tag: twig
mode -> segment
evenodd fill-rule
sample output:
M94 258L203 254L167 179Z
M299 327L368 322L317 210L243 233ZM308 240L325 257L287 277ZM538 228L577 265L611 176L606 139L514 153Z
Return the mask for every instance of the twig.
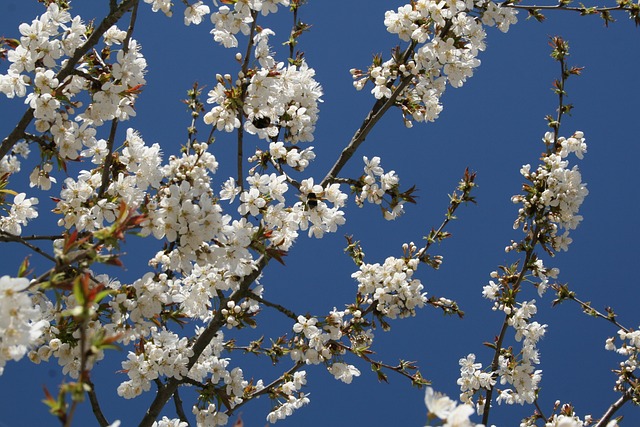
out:
M180 420L180 421L185 422L188 424L188 419L186 416L185 411L184 413L183 403L179 395L179 389L176 389L173 395L173 398L175 406L176 412Z
M534 405L539 414L542 418L542 419L547 420L547 419L544 415L542 410L539 405L537 398L534 401Z
M301 185L298 181L291 177L284 171L279 163L275 161L270 156L270 159L271 163L278 172L285 177L286 181L288 182L294 187L298 190L300 190Z
M504 2L501 6L515 9L530 10L560 10L574 12L585 13L590 10L594 12L588 12L594 14L602 12L619 11L624 11L631 12L634 10L630 7L622 6L622 5L607 7L571 7L560 4L554 5L528 5L508 3Z
M243 142L244 130L243 126L244 118L244 110L242 106L238 108L237 117L240 123L237 133L237 164L238 176L237 183L241 191L244 189L244 182L243 165L244 161L243 146ZM257 24L257 13L252 10L252 17L253 19L248 38L247 47L241 69L243 75L243 79L247 79L248 66L251 53L251 48L253 45L253 38ZM244 102L246 95L247 84L243 81L242 86L242 92L241 96L242 102Z
M137 18L137 14L139 2L139 0L135 0L131 12L130 21L129 26L127 30L126 36L123 42L123 50L125 54L128 53L130 41L132 36Z
M16 242L24 245L51 261L55 263L56 259L52 256L43 251L42 249L26 241L27 239L21 237L4 231L0 231L0 242ZM36 240L35 238L39 236L31 236L31 240ZM60 238L62 236L45 236L50 237ZM53 238L49 240L54 240Z
M4 231L0 231L0 242L6 242L15 241L15 238L17 237L24 241L41 240L51 240L51 241L63 238L63 235L42 235L20 236L16 236L9 233Z
M100 407L95 390L95 386L90 379L86 379L85 383L90 387L87 392L92 409L93 413L101 427L107 427L109 424L108 420L105 417Z
M368 134L387 111L394 105L397 98L400 94L413 80L413 76L410 75L403 78L396 89L389 98L381 99L376 102L360 127L355 133L348 145L344 148L336 162L320 184L323 188L330 180L334 179L354 154L358 148L365 140Z
M118 118L112 120L110 132L107 143L107 149L108 153L105 159L102 172L101 185L98 192L98 198L102 197L107 189L110 181L110 171L113 158L113 151L115 138L118 125Z
M265 394L270 393L273 388L284 382L284 378L291 375L297 371L303 366L305 366L304 363L298 362L295 365L278 378L263 388L253 393L246 397L243 401L227 411L226 413L229 417L235 412L242 406L255 398Z
M252 299L264 305L275 309L290 318L297 321L298 316L290 310L278 304L269 302L261 297L251 293L248 296L248 298Z
M616 412L627 402L632 399L632 389L630 388L625 391L625 392L620 398L609 407L601 419L597 423L594 427L602 427L606 426Z

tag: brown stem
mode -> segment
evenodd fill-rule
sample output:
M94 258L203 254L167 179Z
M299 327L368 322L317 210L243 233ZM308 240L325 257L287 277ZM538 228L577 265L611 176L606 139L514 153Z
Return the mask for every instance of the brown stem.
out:
M28 247L37 253L41 255L51 261L56 262L56 259L52 256L43 251L42 249L26 241L27 239L23 238L20 236L14 235L10 233L0 230L0 242L16 242ZM34 241L33 237L37 236L31 236Z
M602 427L606 426L613 416L624 404L632 399L632 389L630 388L625 391L625 392L621 397L608 408L606 412L603 416L597 423L594 427Z
M184 413L183 403L180 397L178 388L176 389L173 395L173 398L175 406L176 412L180 420L180 421L189 423L188 422L188 418L186 416L185 411Z
M108 138L107 145L107 153L103 167L101 181L101 185L98 192L98 198L102 197L107 189L110 182L110 172L111 166L113 159L113 155L114 143L117 129L118 125L118 119L113 119L111 125L110 133Z
M92 409L95 417L101 427L107 427L109 424L108 420L105 417L100 407L96 392L95 391L95 387L91 380L88 379L84 382L90 387L87 392Z
M348 145L344 148L336 162L320 184L323 188L330 180L334 179L354 154L358 148L365 140L368 134L382 117L395 103L395 101L402 91L409 85L414 76L410 75L403 78L397 88L392 94L390 98L378 99L360 127L355 133Z
M293 312L280 304L272 303L254 294L250 294L249 298L267 306L275 309L290 318L297 321L298 316Z
M566 11L583 13L587 9L592 9L587 7L571 7L560 4L554 5L530 5L507 3L503 3L502 6L514 9L531 10L561 10ZM633 9L629 7L618 5L620 6L602 7L594 7L592 10L597 13L603 12L618 11L626 11L631 12Z
M237 165L238 175L237 184L240 188L241 192L244 188L244 182L243 165L244 161L243 146L243 141L244 131L243 127L244 117L244 109L242 106L238 109L237 116L240 123L237 133ZM252 10L252 15L253 19L248 38L245 55L241 70L243 75L243 79L246 79L248 70L249 60L251 53L251 48L253 45L253 38L257 24L257 13ZM249 83L242 82L242 92L241 97L243 103L246 96L246 89Z
M131 12L130 21L125 38L123 42L123 50L126 55L129 49L129 44L134 30L135 24L137 18L137 14L139 2L139 0L135 0Z

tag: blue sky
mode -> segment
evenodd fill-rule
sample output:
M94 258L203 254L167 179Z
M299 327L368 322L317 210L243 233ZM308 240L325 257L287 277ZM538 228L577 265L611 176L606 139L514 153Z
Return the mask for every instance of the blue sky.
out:
M444 110L437 122L405 129L398 111L390 111L369 136L343 175L360 176L362 155L382 157L383 168L398 172L403 187L418 186L418 204L408 206L406 215L393 223L383 221L375 207L356 208L352 202L347 209L347 225L318 241L301 236L286 260L287 266L270 265L263 278L267 297L301 313L321 314L352 301L354 292L353 263L342 252L345 234L351 234L363 244L367 262L382 262L387 255L400 255L402 242L416 241L440 223L450 194L466 167L478 172L477 206L463 206L449 230L454 236L434 250L445 257L440 271L419 270L427 293L456 299L466 313L465 319L445 318L437 311L425 308L415 318L392 322L391 333L376 332L375 357L392 364L400 358L416 361L435 389L457 398L458 359L472 352L487 366L492 353L481 344L499 333L501 318L480 295L492 269L516 260L502 251L509 241L521 237L511 226L518 210L509 199L521 189L520 165L536 164L543 147L540 140L547 129L544 115L553 114L558 101L549 88L558 74L558 65L549 58L548 36L561 35L571 44L570 64L586 67L581 77L570 79L567 91L575 112L564 120L561 135L583 130L590 148L579 165L590 192L580 212L586 219L572 235L574 242L569 250L544 263L561 268L560 279L597 308L613 307L624 325L638 328L637 243L640 233L636 218L639 207L637 182L639 89L636 80L640 62L639 30L623 15L607 29L599 19L556 11L542 24L521 19L506 35L490 28L481 65L461 89L448 88L443 98ZM405 2L351 0L347 2L312 1L301 9L301 19L314 27L301 38L301 48L325 90L314 144L317 159L307 171L318 179L324 176L367 113L374 100L368 91L355 92L348 69L367 67L374 52L387 55L398 39L387 33L382 22L385 11ZM215 74L234 73L233 50L225 50L213 43L208 19L199 27L183 27L180 7L172 19L154 13L143 3L134 37L141 42L148 65L147 85L136 107L138 116L120 127L121 141L128 125L139 130L147 143L159 142L166 156L176 152L185 140L189 117L180 101L194 81L212 88ZM543 373L541 405L548 413L555 399L574 403L578 414L600 416L617 397L611 390L616 377L610 372L622 359L604 349L604 340L617 332L613 327L583 315L575 304L565 303L551 310L551 293L538 300L538 321L550 325L540 346ZM298 426L350 425L354 424L420 426L426 421L423 393L398 376L390 375L390 384L379 384L367 366L349 358L363 373L350 385L339 383L320 366L307 369L311 404L277 425ZM56 425L40 401L44 382L52 389L61 379L57 366L9 363L1 379L0 426ZM121 419L124 426L136 425L145 411L145 398L125 402L114 394L116 386L127 377L115 373L126 354L110 353L93 374L108 419ZM18 23L31 21L42 9L36 1L4 0L0 6L0 34L16 38ZM233 137L222 135L212 149L221 165L220 184L234 169ZM19 100L0 99L0 135L5 136L25 109ZM495 407L491 422L499 426L513 426L532 411L531 407ZM132 256L147 242L132 241L124 272L114 272L130 282L146 271L145 262ZM265 425L270 402L265 397L243 408L245 426ZM0 275L15 273L21 248L2 244ZM269 325L273 338L291 330L290 322L267 309L257 319ZM73 12L86 20L105 14L108 2L78 2ZM269 379L277 372L265 363L249 360L244 376ZM41 197L40 218L27 233L45 232L51 202ZM622 411L626 426L640 425L640 411L628 405ZM284 41L289 21L278 20L271 26ZM92 425L87 403L76 425ZM261 331L249 331L241 336L258 337ZM249 140L247 148L264 142Z

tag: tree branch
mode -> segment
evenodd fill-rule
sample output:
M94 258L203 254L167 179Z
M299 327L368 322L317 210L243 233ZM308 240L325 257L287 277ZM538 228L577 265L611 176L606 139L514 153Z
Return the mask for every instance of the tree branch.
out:
M185 414L182 401L179 394L179 389L176 389L173 395L173 398L175 406L176 412L180 420L180 421L188 423L188 419Z
M26 241L27 240L19 236L0 230L0 242L16 242L28 247L37 253L41 255L51 261L55 263L56 259L52 256L43 251L42 249ZM58 238L62 236L45 236L48 237L54 237ZM31 236L31 239L34 241L36 236Z
M608 408L606 412L603 416L597 423L594 427L605 427L611 419L616 412L628 401L632 399L632 389L630 388L625 391L625 392L621 397Z
M101 427L107 427L109 424L108 420L105 417L100 407L95 390L95 386L88 377L84 382L90 387L87 392L92 409L97 421Z
M402 91L409 85L413 78L413 74L403 78L396 89L389 98L377 100L360 127L355 133L348 145L344 148L335 164L327 174L320 185L324 187L330 180L334 179L354 154L358 148L364 141L369 133L386 112L390 108L395 104L395 101Z

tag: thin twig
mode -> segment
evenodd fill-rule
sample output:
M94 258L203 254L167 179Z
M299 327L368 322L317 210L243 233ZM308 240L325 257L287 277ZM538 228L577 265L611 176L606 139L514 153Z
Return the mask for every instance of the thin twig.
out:
M609 407L601 419L597 423L594 427L602 427L606 426L616 412L627 402L632 399L632 389L630 388L625 391L625 392L620 398Z
M137 14L139 2L139 0L135 0L135 2L132 7L130 19L129 26L127 30L126 36L123 42L123 50L125 54L128 53L130 41L134 30L137 18Z
M101 185L97 194L98 198L101 198L104 194L108 187L110 182L110 171L113 158L113 154L114 144L116 133L118 125L118 119L116 118L112 120L110 132L107 143L107 150L108 154L106 155L104 163L102 172Z
M25 241L40 240L51 240L51 241L63 238L63 235L42 235L20 236L14 236L9 233L4 231L0 231L0 242L15 241L15 237L19 237L20 239Z
M280 175L284 176L287 182L288 182L294 187L298 190L300 190L301 184L296 180L290 176L284 171L279 163L273 160L273 158L269 157L271 162L271 163L274 167L279 173Z
M244 111L242 105L237 112L237 117L240 123L237 133L237 170L238 176L237 183L241 191L244 189L244 180L243 165L244 161L243 146L244 129L243 125L244 121ZM251 53L251 48L253 45L253 38L257 24L257 12L252 11L252 16L253 20L251 26L248 38L247 47L241 70L243 75L243 79L246 79L248 70L249 60ZM248 84L242 81L242 91L241 98L244 103Z
M275 309L290 318L297 321L298 316L295 313L279 304L269 302L261 297L254 294L250 293L248 297L264 305Z
M257 397L266 394L270 393L272 389L283 383L284 383L284 378L291 375L297 371L306 364L299 362L298 361L295 365L278 378L263 388L253 393L246 397L243 401L227 411L226 414L230 416L245 404Z
M502 6L514 9L531 10L560 10L574 12L584 13L587 11L592 11L594 12L589 14L594 14L602 12L619 11L624 11L631 12L633 9L629 7L618 5L620 6L602 7L571 7L560 4L554 5L528 5L508 3L503 3Z
M37 253L41 255L51 261L55 263L56 259L52 256L43 251L42 249L28 242L23 238L19 236L0 230L0 242L16 242L28 247Z
M100 407L96 392L95 391L95 387L93 383L90 379L86 379L85 383L89 386L89 390L87 392L92 409L95 417L101 427L107 427L109 424L108 420L105 417Z
M413 76L410 75L403 78L396 89L389 98L384 98L377 101L376 102L360 127L355 133L348 145L344 148L336 162L320 184L323 188L331 180L335 178L349 160L355 153L358 148L365 140L368 134L388 110L394 105L397 98L400 94L413 80Z
M180 420L180 421L185 422L188 424L188 419L186 416L185 411L184 413L183 403L179 395L179 389L176 389L173 395L173 398L175 406L176 412Z
M542 410L539 405L537 398L534 401L534 405L539 414L542 418L542 419L547 420L547 419L544 415Z

